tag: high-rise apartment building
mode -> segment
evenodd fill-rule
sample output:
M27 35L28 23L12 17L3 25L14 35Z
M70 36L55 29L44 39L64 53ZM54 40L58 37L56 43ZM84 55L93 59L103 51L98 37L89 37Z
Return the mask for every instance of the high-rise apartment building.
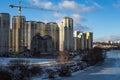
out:
M24 40L23 42L23 36L24 38L23 33L25 31L21 30L24 28L25 16L13 16L12 21L12 51L14 52L18 52L22 51L23 44Z
M9 52L10 44L10 15L7 13L0 13L0 53L3 52L1 53L8 52Z
M93 47L93 33L91 32L86 32L86 49L92 49Z
M53 45L53 51L59 51L59 28L57 23L53 22L50 22L46 24L46 35L48 35L52 37Z
M74 31L74 50L77 51L78 50L91 49L93 48L93 33L92 32L88 32L84 33L79 31Z
M24 27L22 31L24 31L23 36L24 34L24 40L23 38L24 42L23 47L25 49L31 49L31 41L33 37L37 34L40 34L40 36L45 36L46 34L46 24L42 22L30 21L26 21Z
M78 34L78 41L77 46L79 50L83 50L87 47L85 46L86 42L86 34L81 32L81 33Z
M80 49L79 45L80 47L81 43L80 45L80 41L77 40L79 40L78 36L80 33L80 31L74 31L73 35L74 39L74 49L75 51Z
M37 23L34 21L26 21L25 24L23 31L24 31L24 46L22 47L29 49L31 49L31 41L33 37L34 36L36 36L34 35L38 32L36 32L37 28Z
M73 40L73 19L69 17L64 17L64 18L59 27L60 27L60 51L62 51L66 50L70 51L74 49Z

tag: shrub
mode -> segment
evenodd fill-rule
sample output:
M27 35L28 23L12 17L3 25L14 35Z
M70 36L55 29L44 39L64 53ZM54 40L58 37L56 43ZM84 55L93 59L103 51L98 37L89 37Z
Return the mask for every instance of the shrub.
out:
M103 62L104 60L103 50L101 48L95 47L94 49L87 51L86 52L87 55L84 55L83 59L81 60L87 62L88 65L94 65L99 62Z
M42 72L42 68L38 67L31 67L33 68L29 69L29 74L32 76L39 74L41 75L43 71Z
M12 80L12 76L10 72L6 71L1 69L0 72L0 80Z
M59 71L59 76L64 77L65 76L66 77L71 76L71 74L70 67L66 65L65 65L61 66L61 67Z
M46 71L48 75L48 78L53 78L51 79L55 78L56 72L55 71L51 69L47 69Z
M9 67L8 67L11 71L12 75L13 74L12 78L13 76L13 80L29 80L29 78L38 74L41 74L42 70L42 68L29 66L27 63L28 63L28 61L20 60L14 60L9 63Z

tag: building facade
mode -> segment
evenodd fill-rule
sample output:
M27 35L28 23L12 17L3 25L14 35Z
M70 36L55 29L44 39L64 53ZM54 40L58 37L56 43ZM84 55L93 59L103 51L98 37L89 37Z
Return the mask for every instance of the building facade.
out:
M37 34L40 34L40 36L45 36L46 35L46 31L45 33L46 26L45 23L41 22L31 21L26 21L23 29L21 30L25 32L23 32L24 39L23 37L24 44L23 45L23 49L29 49L30 51L31 47L31 41L33 37Z
M57 23L53 22L50 22L46 24L46 35L48 35L52 37L53 47L53 51L59 51L59 28Z
M10 15L7 13L0 13L0 53L3 52L4 53L5 52L9 52L10 46Z
M38 30L37 28L38 31L36 32L39 32L41 36L45 36L46 34L46 24L43 22L37 22L37 26Z
M73 40L73 19L69 17L64 17L63 21L61 22L59 28L60 26L60 51L62 51L66 50L70 51L74 49Z
M41 53L51 53L52 51L52 45L53 47L52 42L52 37L50 36L45 36L43 37L39 35L41 34L37 34L32 38L31 45L31 50L34 52L43 54Z
M35 37L35 34L36 30L35 32L36 26L36 22L34 21L26 21L23 29L24 33L23 32L24 37L23 41L24 39L24 42L23 46L24 44L23 48L30 49L31 47L31 41L33 37L34 35Z

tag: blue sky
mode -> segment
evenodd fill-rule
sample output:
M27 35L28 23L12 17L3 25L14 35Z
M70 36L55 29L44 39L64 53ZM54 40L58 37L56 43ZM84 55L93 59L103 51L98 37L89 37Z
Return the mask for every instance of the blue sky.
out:
M31 20L47 22L59 22L64 16L68 16L73 18L74 20L74 29L77 30L81 30L86 32L87 31L93 31L94 35L94 40L103 38L102 39L107 37L108 38L112 38L111 36L117 36L113 38L116 38L120 37L120 0L21 0L21 5L24 6L39 7L49 9L55 9L59 10L59 13L55 12L43 11L28 9L22 9L22 15L26 16L26 18L28 21ZM19 0L2 0L2 2L0 4L0 13L6 12L4 13L10 13L11 17L14 16L16 16L18 13L16 8L11 9L9 6L10 4L17 5Z

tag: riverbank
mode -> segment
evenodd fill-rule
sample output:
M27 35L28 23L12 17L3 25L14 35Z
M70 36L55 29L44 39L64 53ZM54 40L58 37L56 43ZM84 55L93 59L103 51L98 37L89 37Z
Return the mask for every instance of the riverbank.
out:
M102 49L98 48L95 48L91 50L87 50L79 54L76 54L71 56L68 51L62 52L60 53L62 54L60 58L60 60L63 60L61 61L52 59L51 60L47 59L46 60L41 59L25 58L3 58L1 61L2 64L2 61L4 65L4 60L8 65L7 67L3 66L1 67L1 71L6 73L6 74L10 75L11 79L18 77L16 78L18 79L22 78L23 79L28 78L28 80L32 77L37 76L41 77L39 78L51 79L55 79L59 77L71 77L71 75L75 75L76 72L76 74L80 71L86 70L88 68L95 65L100 62L104 61L103 55L102 53ZM27 65L30 64L35 62L36 64L43 64L35 66L31 65ZM49 63L55 62L53 61L57 62L51 65L50 66ZM46 63L49 65L43 66L45 67L41 66L45 64ZM20 73L16 73L16 71L18 72ZM13 61L8 61L11 60ZM59 63L61 64L56 64ZM27 75L22 75L25 74ZM4 76L6 76L5 74ZM1 77L2 79L2 76Z
M105 61L102 65L98 66L96 66L93 68L85 70L82 72L77 74L70 77L64 78L61 80L119 80L120 78L120 50L114 50L112 51L108 51L106 57Z

